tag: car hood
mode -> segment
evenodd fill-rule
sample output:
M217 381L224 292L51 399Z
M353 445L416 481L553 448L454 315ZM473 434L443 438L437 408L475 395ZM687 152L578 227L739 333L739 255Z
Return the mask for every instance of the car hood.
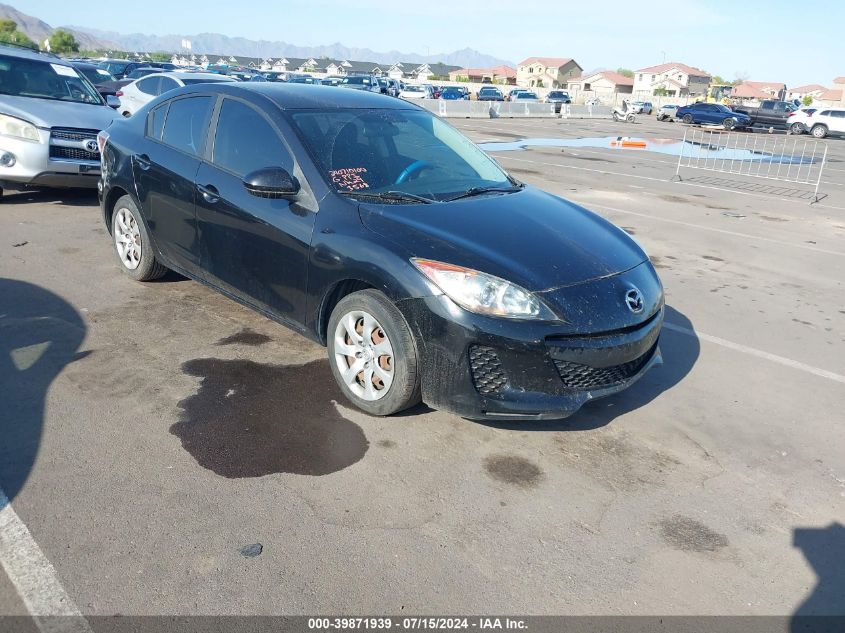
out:
M115 110L105 105L97 105L45 99L4 95L0 105L0 112L26 120L41 128L64 127L102 130L119 117Z
M646 254L625 232L602 218L571 202L531 187L516 193L484 195L450 203L400 205L360 204L359 211L363 223L367 228L399 245L411 256L441 261L482 271L518 284L528 290L538 292L569 286L617 274L635 267L647 259Z

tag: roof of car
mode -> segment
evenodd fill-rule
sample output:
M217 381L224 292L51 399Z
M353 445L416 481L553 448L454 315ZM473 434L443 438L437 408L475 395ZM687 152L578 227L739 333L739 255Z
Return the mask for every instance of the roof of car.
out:
M33 50L23 47L0 43L0 54L8 56L14 56L34 60L47 62L66 66L70 66L71 64L55 55L48 53Z
M389 96L367 91L338 87L270 82L238 83L220 83L195 86L195 90L208 90L236 95L247 93L259 94L267 98L284 110L314 109L315 110L357 108L392 109L419 109L417 106Z

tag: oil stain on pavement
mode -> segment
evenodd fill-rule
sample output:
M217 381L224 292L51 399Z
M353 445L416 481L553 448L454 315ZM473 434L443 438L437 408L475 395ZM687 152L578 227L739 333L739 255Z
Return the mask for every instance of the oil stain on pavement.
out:
M204 358L187 361L182 367L185 374L202 378L197 393L178 403L183 412L180 420L169 429L201 466L227 478L257 477L277 473L287 473L317 476L337 472L361 460L369 448L368 440L359 426L340 415L333 401L344 401L326 359L299 365L273 365L244 360Z
M220 339L216 344L219 346L240 344L250 346L259 346L271 341L271 337L254 331L249 328L245 328L240 331L230 336Z
M659 523L661 534L665 542L672 547L683 551L704 552L713 552L728 546L728 540L726 536L716 532L700 522L685 516L676 515L668 519L664 519Z
M485 470L493 479L522 488L535 488L543 477L543 471L534 463L522 457L504 454L488 456L484 462Z

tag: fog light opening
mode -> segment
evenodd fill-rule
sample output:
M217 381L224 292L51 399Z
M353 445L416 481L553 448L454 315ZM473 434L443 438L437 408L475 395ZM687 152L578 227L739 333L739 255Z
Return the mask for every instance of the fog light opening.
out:
M15 155L7 151L0 151L0 167L11 167L15 165L16 161Z

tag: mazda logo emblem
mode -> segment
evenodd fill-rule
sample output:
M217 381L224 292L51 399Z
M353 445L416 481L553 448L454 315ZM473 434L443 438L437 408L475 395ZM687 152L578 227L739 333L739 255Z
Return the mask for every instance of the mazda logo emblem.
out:
M89 140L85 142L85 146L86 150L93 153L97 153L98 151L98 144L96 140Z
M626 292L625 297L625 302L629 310L634 313L639 313L643 311L644 307L644 301L643 296L639 289L635 287L633 287Z

